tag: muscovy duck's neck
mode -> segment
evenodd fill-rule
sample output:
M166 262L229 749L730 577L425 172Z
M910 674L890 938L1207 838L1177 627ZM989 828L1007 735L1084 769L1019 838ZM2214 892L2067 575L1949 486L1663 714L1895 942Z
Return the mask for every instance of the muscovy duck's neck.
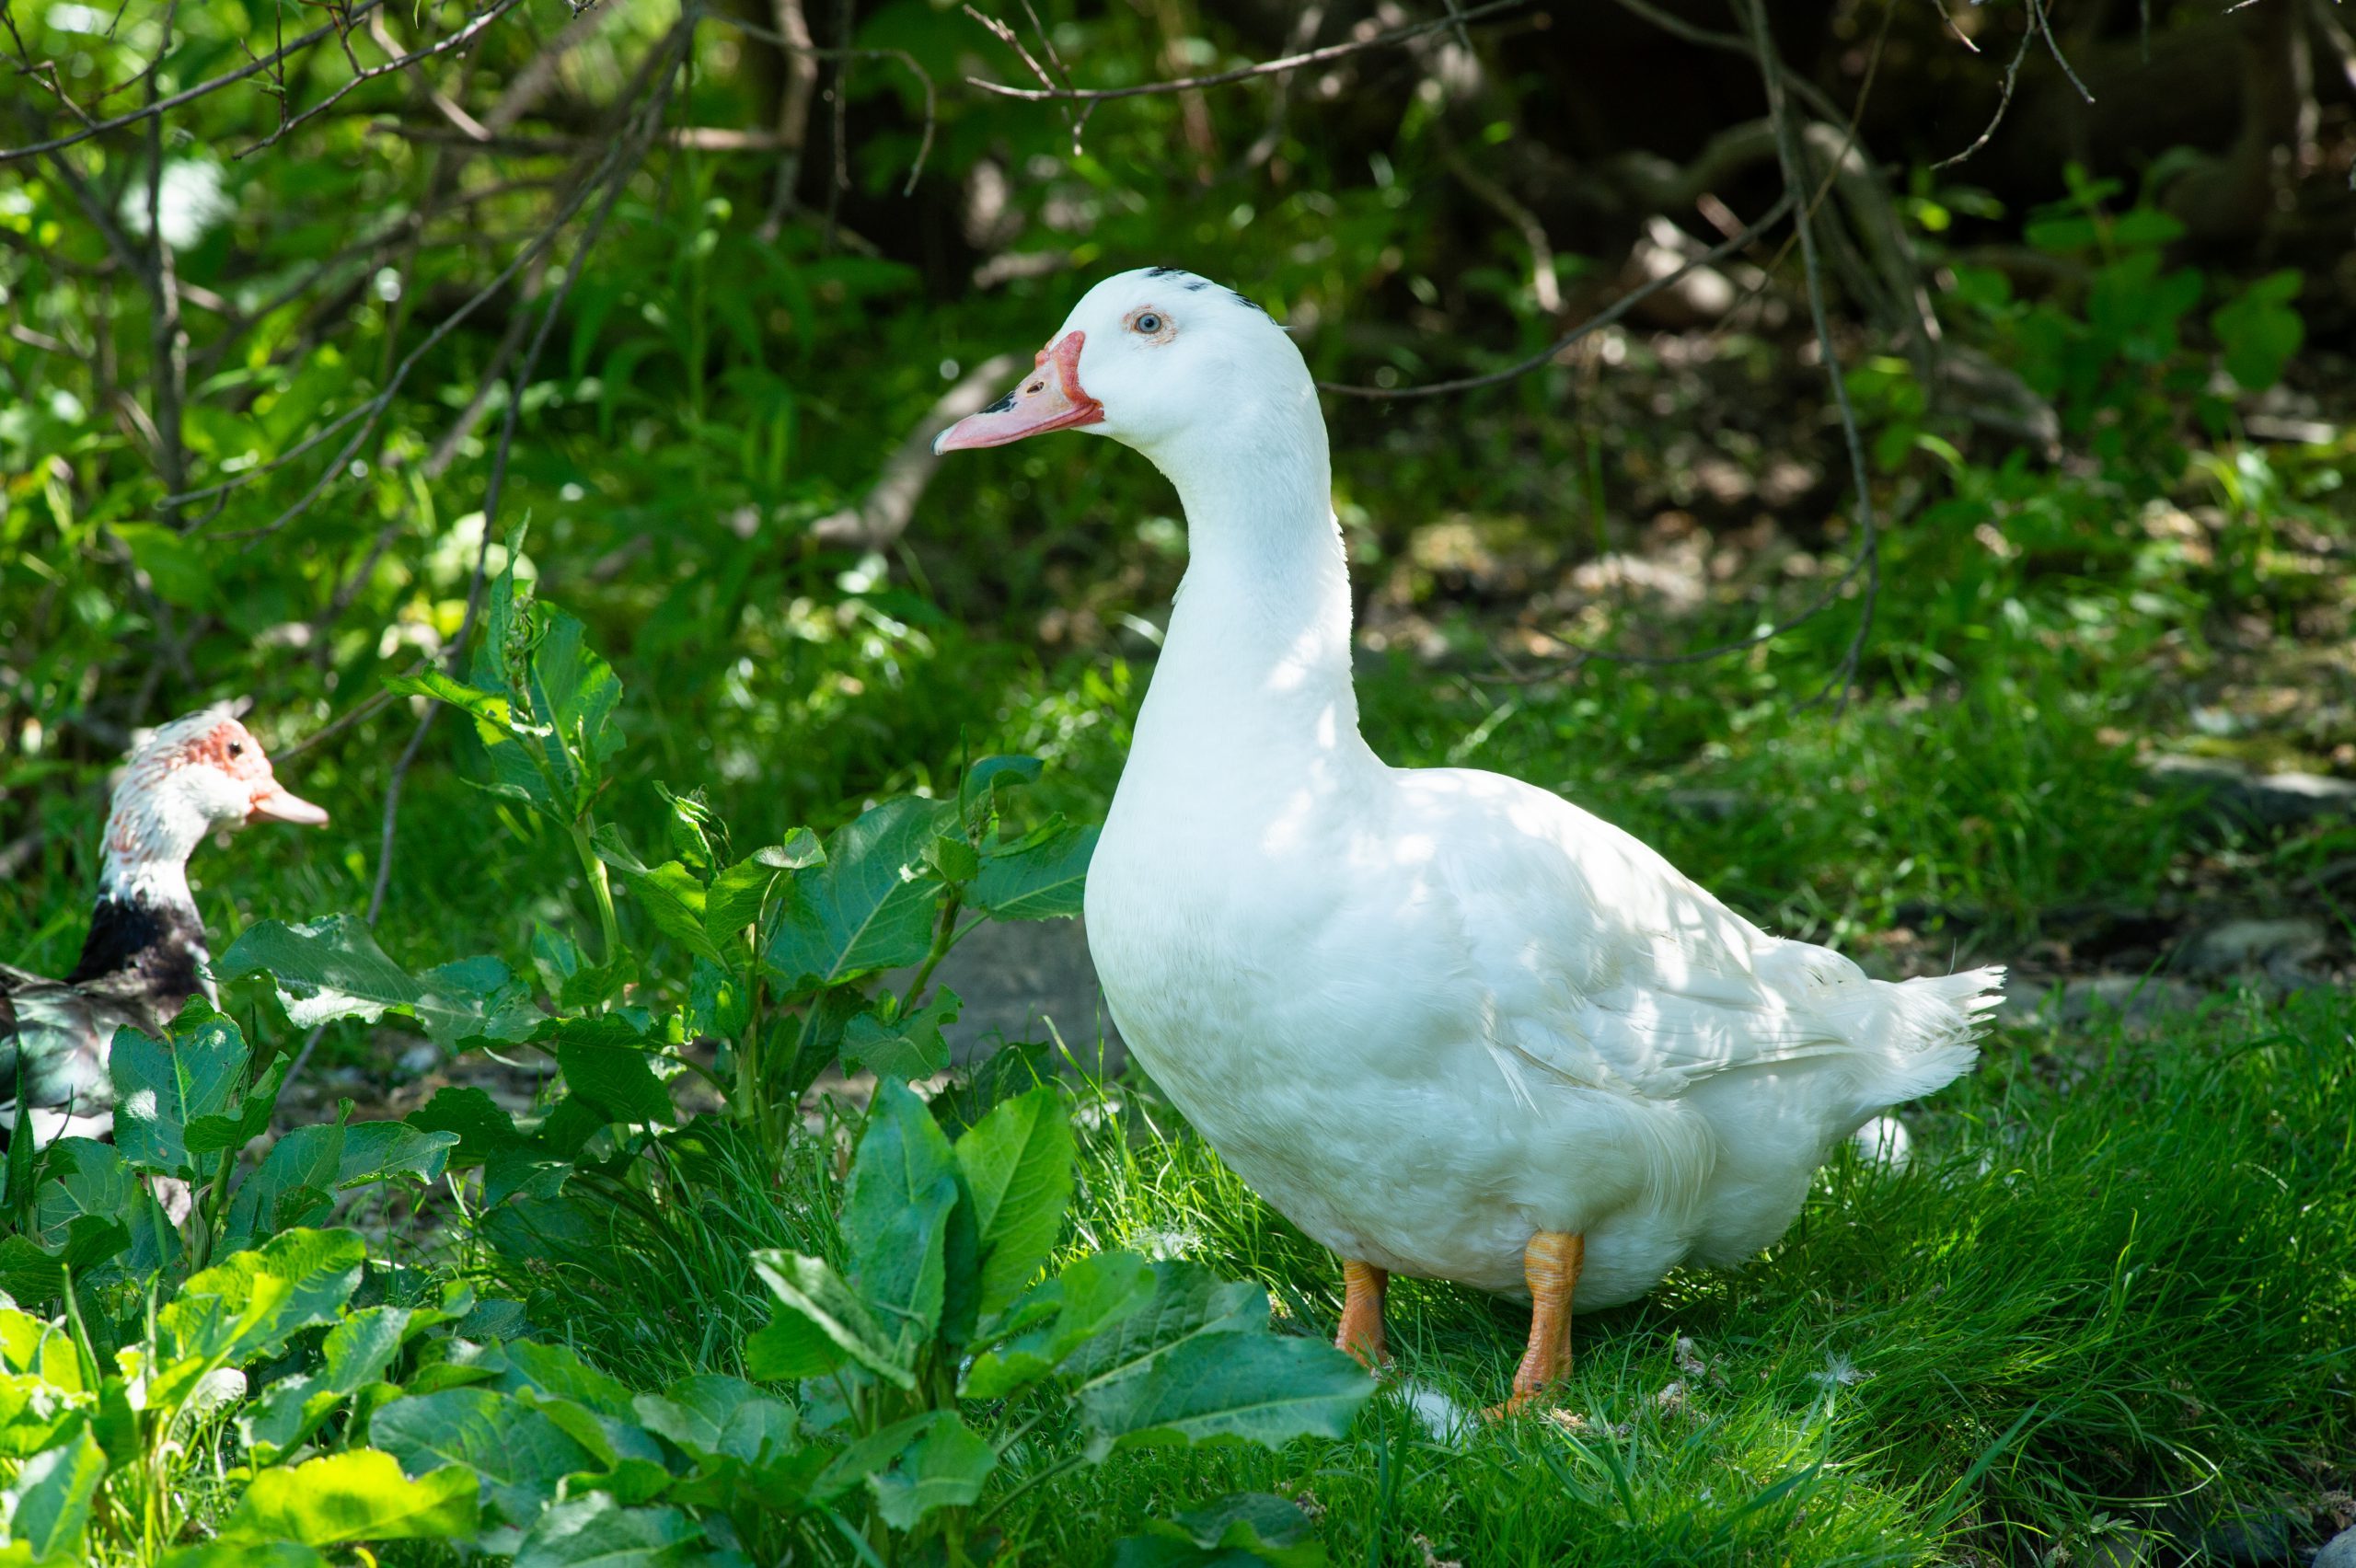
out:
M1305 373L1297 390L1240 405L1212 440L1196 435L1148 453L1176 486L1186 515L1190 559L1137 731L1129 767L1202 781L1209 770L1282 779L1372 762L1359 733L1351 665L1351 597L1343 541L1334 514L1326 432Z
M68 980L73 985L103 978L128 978L148 994L167 1018L192 994L215 995L201 966L209 960L203 927L187 878L186 864L210 825L199 812L164 794L134 786L144 781L132 779L117 792L106 831L98 899L82 954Z

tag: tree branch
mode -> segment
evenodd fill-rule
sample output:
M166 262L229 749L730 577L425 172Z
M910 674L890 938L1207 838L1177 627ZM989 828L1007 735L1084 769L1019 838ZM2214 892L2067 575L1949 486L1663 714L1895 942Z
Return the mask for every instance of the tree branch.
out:
M308 48L385 4L387 0L358 0L334 22L326 24L238 68L111 119L88 124L79 132L62 137L15 148L0 148L0 164L59 151L94 137L155 117L248 78Z
M1114 88L1085 88L1048 86L1028 89L973 76L965 78L969 85L990 94L1029 101L1094 103L1135 97L1188 92L1288 72L1402 42L1437 31L1450 29L1530 4L1530 0L1491 0L1486 4L1374 35L1212 75L1151 82ZM1005 40L1011 40L1011 29L967 6L967 10ZM1024 53L1026 63L1045 80L1046 75Z

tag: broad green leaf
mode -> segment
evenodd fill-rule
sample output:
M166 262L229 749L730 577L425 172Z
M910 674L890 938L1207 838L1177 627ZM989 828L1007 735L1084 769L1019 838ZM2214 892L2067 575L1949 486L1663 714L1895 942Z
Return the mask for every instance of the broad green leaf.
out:
M825 848L815 834L806 826L797 826L789 832L782 843L756 850L752 858L758 864L777 870L798 870L823 863L826 857Z
M273 979L282 1005L299 1028L352 1017L372 1023L389 1011L414 1017L436 1043L450 1050L479 1040L518 1042L527 1037L541 1020L524 987L498 960L483 958L445 965L413 977L387 957L365 925L346 915L291 926L273 920L260 920L242 932L215 967L225 979L267 973Z
M682 863L675 859L652 868L625 866L600 847L600 859L612 867L657 929L692 954L722 963L722 949L706 929L707 892L702 882Z
M750 1022L750 976L706 960L698 959L691 967L688 1003L684 1027L690 1035L733 1040L744 1033Z
M399 1178L428 1183L440 1179L460 1137L455 1133L420 1129L401 1121L372 1121L349 1124L345 1126L342 1154L335 1180L339 1188L347 1188Z
M576 1352L563 1345L534 1341L521 1341L508 1347L512 1366L501 1384L512 1391L525 1387L576 1402L610 1417L631 1416L633 1393L628 1385L586 1364Z
M331 1122L295 1128L278 1138L255 1171L238 1186L231 1202L223 1239L234 1247L279 1231L321 1222L332 1212L332 1198L343 1163L346 1127Z
M387 675L383 685L396 694L425 696L459 709L483 724L509 733L516 730L511 703L504 695L462 682L437 668L430 667L414 675Z
M1253 1332L1199 1335L1181 1342L1127 1374L1096 1382L1079 1392L1078 1401L1093 1435L1090 1450L1100 1455L1114 1447L1173 1441L1246 1440L1272 1447L1306 1434L1339 1438L1377 1385L1351 1356L1322 1342Z
M115 1138L117 1148L130 1164L166 1175L192 1178L198 1173L185 1138L190 1120L221 1115L237 1103L249 1054L241 1034L230 1020L191 1006L192 1027L178 1027L168 1046L131 1029L118 1031L110 1058L110 1073L116 1095Z
M1011 847L987 851L980 872L966 892L967 903L1000 919L1037 919L1076 916L1082 912L1087 870L1101 831L1097 827L1072 825L1057 822Z
M410 1481L390 1453L355 1448L283 1469L266 1469L257 1475L221 1528L223 1536L262 1540L291 1540L312 1546L398 1539L471 1538L478 1521L477 1487L472 1473L454 1466Z
M946 882L960 884L970 882L978 874L981 864L979 852L961 833L937 835L926 854L927 861Z
M0 1289L25 1299L52 1297L62 1290L64 1270L70 1267L77 1280L90 1281L101 1266L133 1247L133 1227L146 1228L157 1222L148 1212L153 1207L118 1149L87 1138L60 1138L44 1151L41 1180L33 1202L33 1235L0 1239Z
M218 1539L197 1545L176 1549L161 1559L159 1568L331 1568L329 1560L316 1548L291 1541L257 1542L248 1540Z
M1009 1325L1030 1321L1034 1325L1017 1333L1005 1344L976 1358L960 1392L970 1398L1001 1398L1050 1374L1076 1351L1155 1298L1157 1281L1152 1266L1133 1252L1107 1251L1086 1255L1067 1266L1057 1277L1043 1283L1008 1314Z
M31 1562L63 1561L77 1556L87 1524L92 1502L108 1468L107 1458L86 1421L75 1421L65 1439L25 1459L15 1479L0 1491L0 1539L29 1547Z
M687 1514L673 1507L628 1507L603 1492L555 1505L541 1516L516 1551L512 1568L668 1568L694 1561L700 1550L701 1530Z
M2298 295L2304 274L2293 269L2272 273L2249 285L2239 296L2212 313L2210 321L2222 347L2224 368L2245 390L2261 392L2279 383L2285 366L2304 344L2305 322L2291 303Z
M677 1380L662 1395L641 1394L631 1401L642 1424L697 1458L727 1458L756 1466L793 1447L798 1421L792 1406L762 1392L743 1379L719 1375L699 1375Z
M512 1118L484 1090L472 1087L447 1086L438 1090L428 1102L407 1117L408 1124L423 1132L454 1134L458 1140L447 1156L450 1165L462 1168L479 1164L500 1150L516 1147L524 1141Z
M172 1408L191 1392L199 1376L211 1366L237 1366L281 1350L292 1335L310 1327L335 1322L359 1281L366 1250L360 1237L350 1231L296 1229L274 1237L260 1248L235 1253L221 1263L191 1276L177 1297L156 1311L156 1354L147 1386L148 1409Z
M1227 1335L1265 1329L1268 1320L1267 1293L1255 1284L1222 1280L1201 1266L1178 1261L1153 1264L1150 1296L1140 1305L1108 1320L1108 1326L1075 1348L1065 1360L1064 1371L1085 1385L1137 1371L1174 1346L1202 1335Z
M851 1281L860 1296L903 1339L928 1340L941 1324L949 1217L959 1198L953 1150L923 1101L908 1088L886 1078L880 1083L854 1158L845 1193L839 1226L850 1257Z
M193 1115L185 1125L184 1142L190 1156L198 1157L241 1148L268 1130L281 1088L292 1064L290 1058L282 1055L274 1061L259 1084L248 1089L235 1113Z
M976 760L967 769L960 783L960 810L964 824L971 837L981 839L996 812L998 794L1003 790L1034 783L1045 768L1039 758L1024 755L993 755Z
M603 964L585 964L573 940L543 923L536 923L530 946L544 984L561 1013L597 1009L613 1000L636 972L633 955L627 948L610 954Z
M870 1472L865 1480L884 1520L895 1529L909 1530L936 1507L968 1505L977 1499L998 1460L992 1445L964 1425L954 1412L941 1411L887 1470Z
M895 1000L886 997L879 1010L861 1013L850 1019L844 1032L841 1053L845 1064L874 1072L879 1078L904 1081L937 1074L950 1066L951 1049L941 1031L957 1018L961 1003L953 991L941 986L926 1004L903 1019L884 1016L896 1009Z
M623 690L609 663L586 644L586 627L571 614L543 601L533 607L537 635L528 662L536 716L547 721L564 743L570 758L592 770L618 749L623 738L612 721Z
M571 1091L596 1107L604 1120L631 1123L669 1123L674 1113L668 1091L653 1069L646 1042L622 1020L608 1013L599 1017L560 1020L554 1028L555 1053Z
M763 956L766 965L792 991L834 985L861 974L920 963L930 950L941 884L924 860L925 850L954 809L941 802L905 797L876 806L832 836L823 865L793 872Z
M751 1255L756 1270L787 1309L802 1317L851 1359L903 1389L912 1389L916 1383L896 1335L887 1334L858 1295L822 1261L809 1256L769 1250Z
M1053 1250L1071 1193L1074 1144L1060 1091L1047 1084L999 1104L957 1139L954 1157L973 1202L980 1258L979 1311L986 1316L1002 1310L1030 1284Z
M352 1312L328 1332L320 1347L321 1364L318 1371L288 1378L271 1385L259 1403L248 1406L237 1419L241 1436L260 1462L268 1464L310 1437L341 1401L380 1380L407 1337L413 1314L408 1308L382 1306Z
M747 1375L765 1381L792 1381L826 1375L844 1364L849 1357L836 1340L800 1309L781 1305L774 1311L768 1323L745 1338L744 1356Z
M458 1467L479 1482L482 1505L494 1521L525 1528L553 1498L563 1477L592 1468L594 1457L543 1413L486 1387L456 1387L395 1400L375 1412L369 1422L369 1442L397 1458L405 1473L418 1477L449 1467Z
M710 943L722 951L743 951L729 945L756 923L765 901L780 871L749 857L718 873L709 887L704 904L703 928Z
M1198 1509L1178 1515L1173 1521L1148 1520L1145 1535L1116 1542L1112 1561L1113 1568L1242 1568L1247 1564L1267 1564L1271 1568L1322 1568L1327 1557L1312 1537L1311 1522L1299 1506L1287 1499L1265 1493L1235 1493Z

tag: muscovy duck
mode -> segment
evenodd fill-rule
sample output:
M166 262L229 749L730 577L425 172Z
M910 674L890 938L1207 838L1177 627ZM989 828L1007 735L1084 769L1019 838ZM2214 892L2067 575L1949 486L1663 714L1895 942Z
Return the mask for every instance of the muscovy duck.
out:
M50 980L0 963L0 1128L2 1141L15 1123L17 1076L22 1070L34 1135L42 1145L60 1136L105 1136L111 1129L110 1048L118 1028L134 1027L158 1039L191 995L214 996L203 927L187 880L186 862L208 834L263 820L318 826L329 821L326 811L294 795L278 782L261 745L226 706L215 706L163 725L133 752L114 790L103 843L98 900L79 961L64 980Z

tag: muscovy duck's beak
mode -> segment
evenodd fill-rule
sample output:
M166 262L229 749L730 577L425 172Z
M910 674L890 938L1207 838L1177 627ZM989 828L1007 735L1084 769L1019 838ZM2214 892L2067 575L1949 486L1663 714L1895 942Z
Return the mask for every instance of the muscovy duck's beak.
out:
M252 798L248 823L266 821L303 825L323 825L329 821L329 813L322 808L295 796L273 780L269 780L257 789Z
M954 423L939 435L934 444L935 454L1001 445L1038 433L1099 422L1104 419L1103 406L1080 387L1078 366L1085 334L1076 329L1034 357L1034 370L1017 389L990 406Z

